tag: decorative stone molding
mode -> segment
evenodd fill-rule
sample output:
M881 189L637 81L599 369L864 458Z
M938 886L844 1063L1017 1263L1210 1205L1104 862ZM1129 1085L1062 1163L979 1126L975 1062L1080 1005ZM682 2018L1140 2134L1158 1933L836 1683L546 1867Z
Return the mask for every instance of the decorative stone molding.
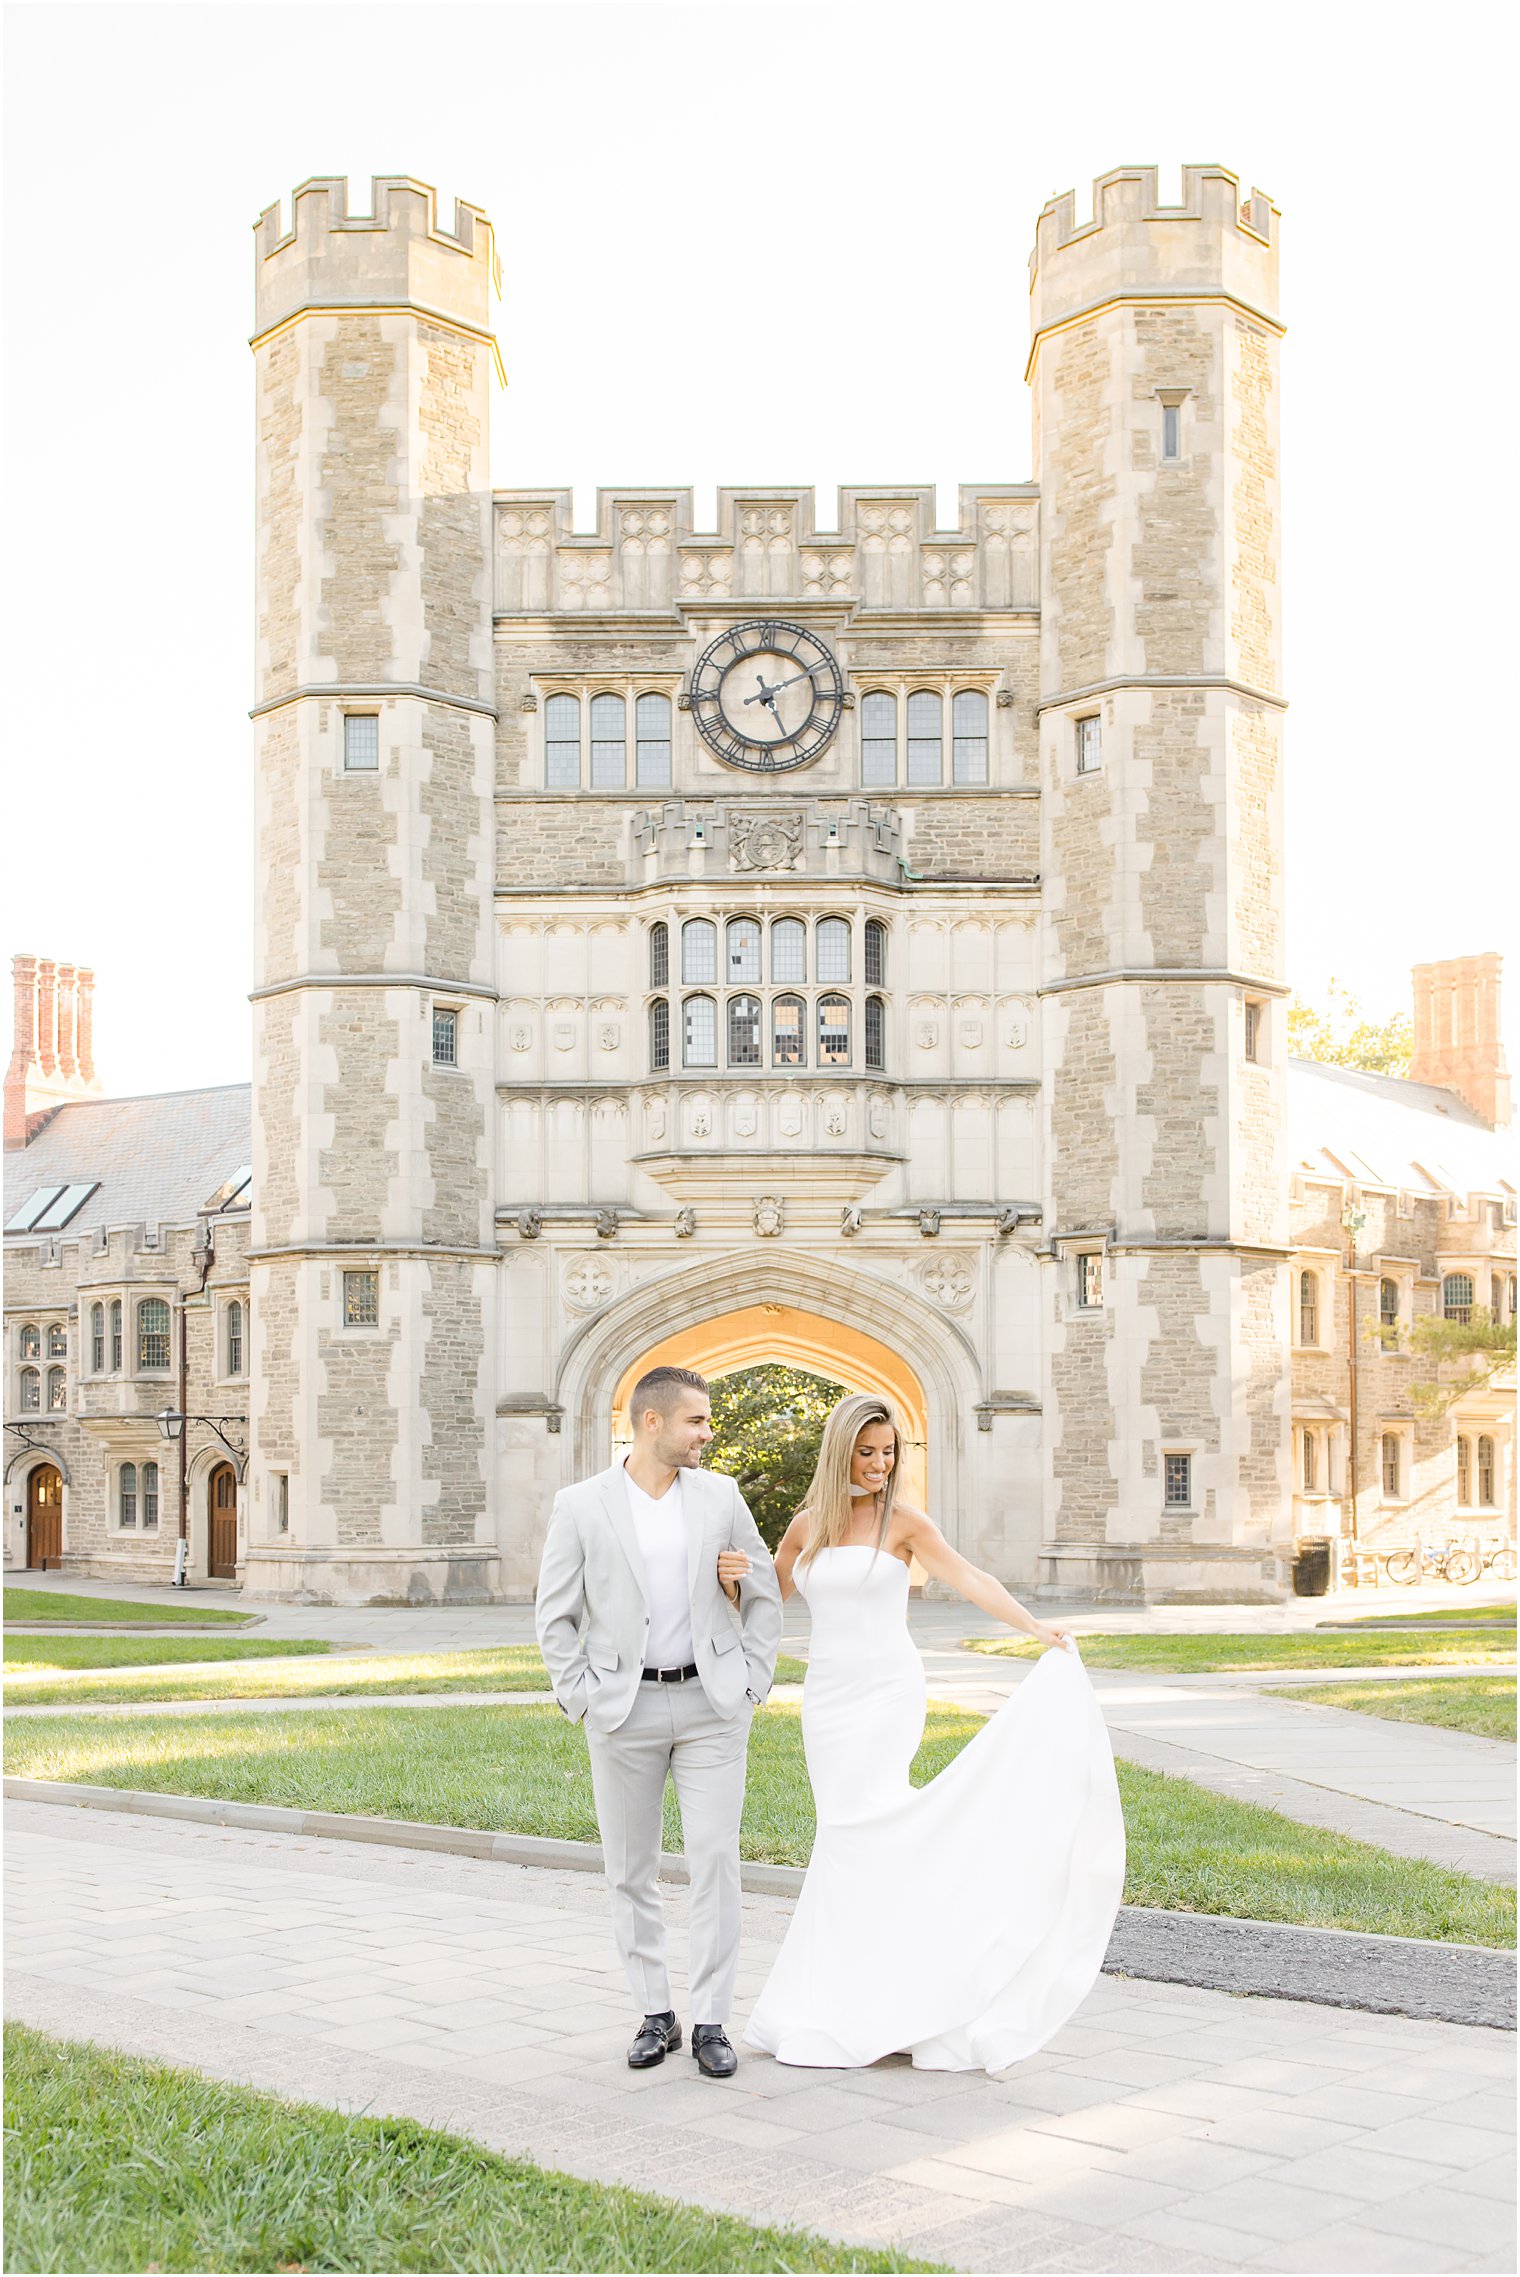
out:
M781 1234L784 1224L784 1203L780 1197L772 1195L759 1197L754 1205L754 1232L762 1237L775 1237Z
M576 1311L593 1311L609 1301L617 1287L617 1271L610 1263L598 1258L575 1258L566 1263L562 1279L562 1294L566 1304Z
M800 811L780 815L734 814L728 818L730 865L737 871L794 870L803 852L804 817Z
M948 1310L958 1310L970 1303L974 1290L974 1272L971 1260L956 1252L939 1254L918 1269L916 1277L919 1285L932 1301Z
M925 1209L918 1212L918 1224L920 1235L925 1238L934 1238L939 1235L941 1226L941 1212L936 1209Z

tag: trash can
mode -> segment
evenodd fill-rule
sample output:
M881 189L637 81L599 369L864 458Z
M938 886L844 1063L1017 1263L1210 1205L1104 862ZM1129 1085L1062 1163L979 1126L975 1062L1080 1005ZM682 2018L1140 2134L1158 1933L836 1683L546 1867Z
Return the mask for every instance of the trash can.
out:
M1332 1542L1327 1538L1302 1540L1295 1556L1292 1571L1292 1584L1294 1595L1302 1597L1318 1597L1327 1594L1330 1582Z

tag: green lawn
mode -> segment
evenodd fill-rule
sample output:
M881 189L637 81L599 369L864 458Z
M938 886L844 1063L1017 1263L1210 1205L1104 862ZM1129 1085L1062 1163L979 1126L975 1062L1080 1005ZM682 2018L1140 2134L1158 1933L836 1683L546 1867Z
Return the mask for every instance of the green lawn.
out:
M53 1676L44 1671L19 1677L5 1689L5 1705L89 1705L132 1701L217 1700L282 1697L467 1692L547 1692L548 1677L536 1645L519 1645L452 1653L399 1655L348 1655L313 1666L243 1664L213 1671L197 1667L126 1669L103 1663L103 1672ZM229 1658L244 1651L272 1656L290 1652L327 1651L320 1645L262 1644L224 1647ZM776 1682L800 1683L806 1671L802 1662L784 1656L777 1664ZM169 1649L194 1661L213 1658L202 1646L180 1647L176 1640ZM147 1661L150 1639L135 1651L122 1639L122 1660ZM28 1640L53 1649L51 1640Z
M1491 1604L1458 1604L1449 1609L1402 1613L1358 1614L1347 1613L1344 1617L1347 1624L1362 1628L1377 1628L1392 1625L1455 1626L1468 1621L1486 1622L1513 1628L1516 1624L1516 1603L1510 1600ZM1341 1625L1327 1621L1320 1624L1321 1629Z
M584 1735L551 1707L410 1710L400 1705L352 1714L338 1709L253 1717L209 1712L150 1724L76 1714L12 1722L6 1732L6 1769L16 1775L591 1841L597 1834ZM1120 1764L1130 1845L1127 1899L1132 1903L1504 1946L1513 1942L1515 1893L1423 1862L1399 1857L1172 1778ZM796 1706L779 1704L755 1716L741 1845L746 1858L796 1865L808 1859L815 1825ZM944 1766L979 1728L981 1717L933 1705L915 1772L920 1781ZM665 1845L682 1849L674 1795L667 1797Z
M1298 1687L1268 1695L1336 1707L1389 1719L1431 1725L1513 1742L1517 1738L1516 1689L1512 1677L1463 1677L1381 1684L1377 1683Z
M195 1664L286 1656L327 1655L333 1648L327 1641L314 1639L225 1638L171 1638L140 1636L93 1636L63 1632L55 1635L5 1634L3 1642L4 1671L22 1677L15 1696L19 1701L32 1698L31 1679L42 1682L56 1672L152 1668L181 1663Z
M1084 1663L1091 1668L1128 1668L1160 1673L1196 1673L1389 1665L1412 1666L1515 1660L1516 1631L1511 1629L1434 1632L1428 1635L1302 1633L1297 1635L1248 1636L1239 1634L1147 1635L1077 1634L1077 1642ZM993 1657L1035 1659L1043 1648L1010 1636L966 1639L962 1648Z
M81 1623L91 1625L122 1623L180 1626L245 1626L255 1617L246 1613L171 1600L166 1589L163 1602L141 1603L27 1588L21 1585L6 1585L4 1593L4 1617L5 1621Z
M662 2272L899 2271L936 2269L938 2264L836 2246L808 2232L763 2228L639 2191L591 2184L508 2157L409 2119L350 2117L7 2024L6 2029L6 2269L22 2271Z

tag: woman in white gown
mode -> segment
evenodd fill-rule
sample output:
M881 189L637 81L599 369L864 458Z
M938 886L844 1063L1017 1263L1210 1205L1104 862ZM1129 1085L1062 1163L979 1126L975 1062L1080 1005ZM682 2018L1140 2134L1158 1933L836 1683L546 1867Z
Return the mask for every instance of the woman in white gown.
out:
M1086 1996L1100 1971L1123 1888L1124 1830L1110 1746L1091 1686L1067 1632L1036 1621L999 1583L958 1556L927 1517L896 1499L899 1430L887 1401L859 1394L840 1402L827 1421L814 1479L775 1556L783 1597L798 1589L809 1606L812 1627L801 1723L818 1824L807 1875L786 1938L744 2035L745 2044L794 2065L858 2068L903 2051L921 2068L997 2070L1033 2053L1053 2036ZM925 1726L924 1668L906 1625L911 1558L926 1572L1007 1625L1053 1647L950 1764L919 1790L907 1777ZM747 1567L742 1552L719 1557L719 1576L731 1590Z

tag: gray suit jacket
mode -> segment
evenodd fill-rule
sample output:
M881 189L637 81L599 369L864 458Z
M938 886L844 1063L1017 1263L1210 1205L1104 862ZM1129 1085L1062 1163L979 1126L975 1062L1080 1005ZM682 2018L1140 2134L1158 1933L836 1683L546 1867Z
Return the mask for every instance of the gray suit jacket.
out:
M648 1618L645 1574L621 1461L594 1478L563 1489L555 1499L542 1557L536 1604L536 1633L556 1698L569 1717L601 1731L616 1731L632 1710L642 1677ZM724 1474L686 1470L682 1482L695 1665L709 1701L717 1715L731 1718L764 1699L771 1686L782 1629L780 1592L772 1560L735 1482ZM717 1580L716 1557L723 1548L745 1550L753 1563L741 1587L737 1619Z

